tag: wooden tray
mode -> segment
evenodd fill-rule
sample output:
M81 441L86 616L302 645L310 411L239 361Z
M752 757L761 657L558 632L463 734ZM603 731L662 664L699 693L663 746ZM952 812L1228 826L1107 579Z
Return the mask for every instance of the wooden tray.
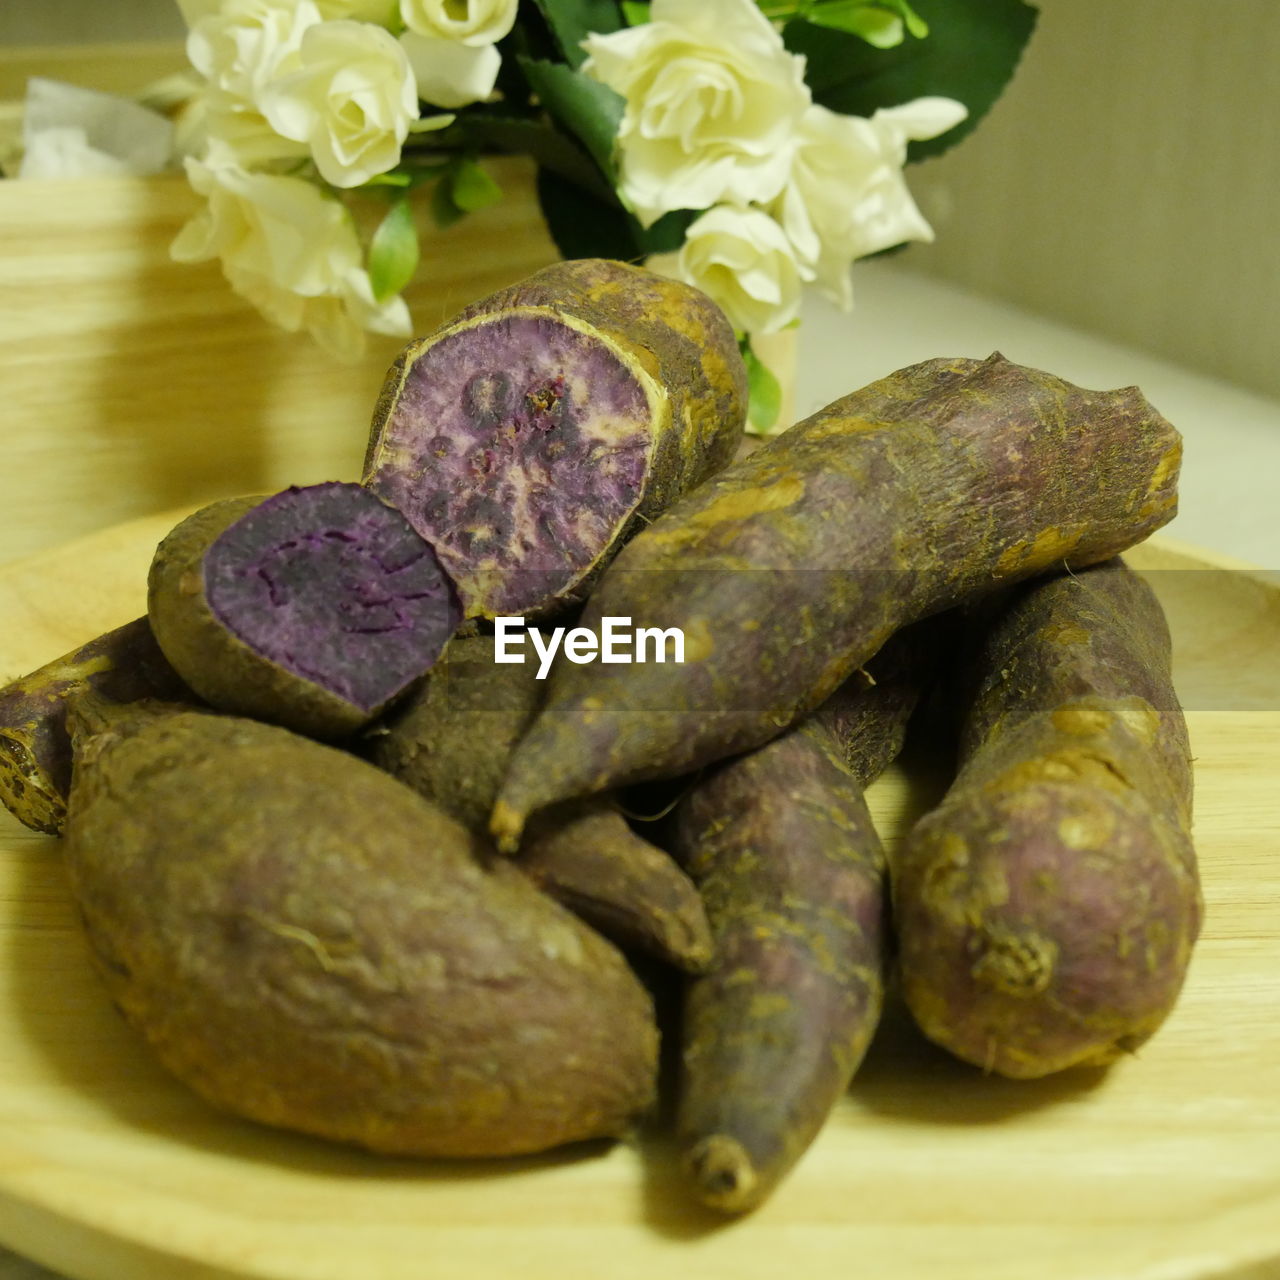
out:
M1280 841L1280 584L1162 543L1133 553L1165 597L1180 647L1180 684L1198 757L1198 836L1209 915L1185 994L1171 1021L1138 1056L1113 1068L1022 1084L983 1076L924 1044L900 1017L889 1018L856 1082L807 1158L769 1204L747 1220L723 1224L686 1204L661 1137L572 1155L472 1165L382 1160L223 1118L162 1074L110 1007L90 967L54 841L0 822L0 1241L80 1280L272 1277L281 1280L433 1280L444 1277L585 1280L753 1280L784 1275L891 1280L1259 1280L1280 1275ZM142 611L145 564L173 515L119 527L0 571L0 677L17 675ZM892 841L920 801L898 773L875 786L872 808Z

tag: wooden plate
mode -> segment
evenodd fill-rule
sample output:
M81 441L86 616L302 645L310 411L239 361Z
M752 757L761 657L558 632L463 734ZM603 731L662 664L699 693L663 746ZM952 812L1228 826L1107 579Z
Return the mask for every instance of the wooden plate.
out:
M432 1280L436 1277L623 1280L752 1280L783 1275L895 1280L1260 1280L1280 1274L1280 584L1164 542L1138 549L1132 561L1151 570L1173 619L1198 768L1197 822L1208 917L1185 994L1173 1018L1140 1055L1105 1072L1077 1072L1029 1084L984 1077L924 1044L901 1018L889 1018L856 1082L806 1159L768 1205L747 1220L723 1223L687 1205L661 1137L546 1158L471 1165L382 1160L220 1117L161 1073L107 1003L89 964L54 842L0 818L0 1241L80 1280L272 1277L282 1280ZM149 553L175 517L166 515L120 527L0 571L0 677L16 676L141 612ZM921 800L897 773L875 787L872 806L891 841Z

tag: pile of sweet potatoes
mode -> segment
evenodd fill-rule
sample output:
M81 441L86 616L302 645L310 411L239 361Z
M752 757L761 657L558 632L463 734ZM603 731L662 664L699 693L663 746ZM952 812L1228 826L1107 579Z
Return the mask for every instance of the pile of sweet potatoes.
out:
M852 393L739 459L748 383L732 329L702 294L631 266L584 260L561 264L477 304L403 352L377 402L363 477L217 503L180 524L156 549L146 615L0 691L0 798L29 827L63 836L72 884L110 997L168 1068L217 1107L263 1122L401 1155L500 1156L626 1133L656 1111L660 1035L680 1041L674 1116L692 1195L728 1213L759 1205L801 1156L854 1076L894 983L924 1034L980 1069L1019 1078L1110 1060L1151 1036L1176 1002L1200 923L1186 728L1170 680L1170 636L1153 593L1118 557L1174 515L1180 437L1136 389L1096 393L1001 358L926 360ZM900 753L922 699L958 761L951 789L886 858L863 791ZM588 645L621 619L679 641L675 659L589 661ZM549 678L501 659L500 628L517 618L566 638ZM683 983L682 1016L659 1021L652 985L663 970Z

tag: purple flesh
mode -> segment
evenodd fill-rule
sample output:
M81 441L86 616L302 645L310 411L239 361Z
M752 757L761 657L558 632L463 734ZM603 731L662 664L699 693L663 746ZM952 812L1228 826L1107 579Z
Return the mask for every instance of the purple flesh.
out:
M461 612L455 593L432 550L400 513L358 484L334 483L289 489L261 503L218 537L205 556L205 588L209 607L218 621L249 647L291 673L315 683L366 711L376 710L430 667L460 622Z
M514 314L472 325L437 341L412 364L384 431L369 486L405 513L419 533L431 543L459 589L469 614L521 614L536 609L572 586L610 546L639 501L648 472L653 441L652 411L640 380L602 340L549 316Z

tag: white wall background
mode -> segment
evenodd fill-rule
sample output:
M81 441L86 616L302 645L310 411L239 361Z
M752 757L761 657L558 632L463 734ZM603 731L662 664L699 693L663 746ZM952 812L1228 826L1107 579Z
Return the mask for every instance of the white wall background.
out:
M1273 0L1040 0L1040 24L1013 85L978 131L951 154L917 168L911 183L939 233L935 245L913 247L904 264L1160 354L1185 365L1272 395L1280 395L1280 4Z

